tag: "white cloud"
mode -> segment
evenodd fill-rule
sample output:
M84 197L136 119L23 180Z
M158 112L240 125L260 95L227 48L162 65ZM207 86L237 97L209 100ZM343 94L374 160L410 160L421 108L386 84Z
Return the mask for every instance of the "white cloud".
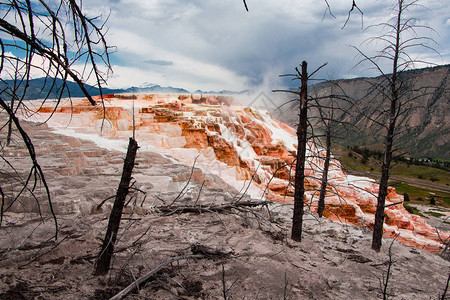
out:
M20 57L9 51L4 53L3 68L1 73L2 79L7 80L15 80L17 75L18 78L25 75L26 70L25 66L28 62L24 57ZM48 60L44 59L40 56L34 54L32 61L32 66L29 71L30 78L38 78L47 76L47 74L44 70L48 71L50 65ZM54 68L51 68L49 72L54 75Z
M347 45L359 45L370 33L362 30L361 16L355 9L345 29L341 30L352 4L352 0L341 0L329 1L335 19L324 13L326 9L325 0L299 0L247 0L250 12L245 11L242 1L230 0L193 0L189 1L173 0L115 0L103 1L85 0L83 6L90 15L105 14L110 10L108 42L118 47L117 53L112 56L114 75L109 82L110 87L120 87L148 82L183 87L189 89L228 89L239 90L254 86L262 86L269 82L269 77L291 72L303 60L307 60L312 69L326 62L330 63L320 76L332 73L337 77L347 74L361 75L360 70L354 69L356 52ZM426 0L425 4L430 10L418 9L414 11L425 25L431 26L441 35L437 38L442 50L450 48L448 32L450 7L440 0ZM393 2L389 0L357 1L364 14L363 23L364 27L384 21ZM442 63L449 62L449 53L444 53Z
M248 79L222 67L203 63L184 58L176 61L174 64L175 66L164 72L159 72L159 70L152 68L143 69L117 65L113 65L113 74L108 81L109 86L122 88L132 86L138 86L143 84L149 82L165 86L170 86L181 87L191 91L194 91L200 88L206 90L221 90L225 89L234 90L245 90L248 86Z

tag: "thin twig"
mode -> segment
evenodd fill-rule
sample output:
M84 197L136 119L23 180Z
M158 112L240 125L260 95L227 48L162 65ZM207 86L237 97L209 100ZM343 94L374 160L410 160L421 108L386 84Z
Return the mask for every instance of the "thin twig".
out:
M248 8L246 1L247 0L243 0L244 5L247 12L249 11Z

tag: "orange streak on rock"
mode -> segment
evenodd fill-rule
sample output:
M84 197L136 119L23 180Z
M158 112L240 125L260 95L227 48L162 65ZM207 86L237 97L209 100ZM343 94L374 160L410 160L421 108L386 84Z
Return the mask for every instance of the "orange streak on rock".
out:
M293 188L289 184L289 180L293 181L295 170L290 164L294 161L295 151L291 151L281 142L277 141L262 115L256 109L233 106L234 100L227 96L177 95L116 95L110 94L103 97L109 100L105 105L92 106L87 99L74 101L72 106L68 104L59 106L54 113L81 115L88 114L91 122L98 122L104 118L112 125L109 136L116 136L123 132L131 131L133 122L130 110L132 99L137 104L135 126L145 139L145 133L153 134L153 138L158 140L161 135L161 147L174 147L194 148L200 151L212 147L216 160L229 166L234 172L237 181L253 179L253 184L266 193L268 199L282 203L293 203ZM376 196L378 192L378 185L373 182L356 182L357 189L346 182L346 176L338 162L332 162L330 166L328 193L324 216L335 221L348 223L369 228L373 227L373 221L376 208ZM401 243L419 248L431 252L438 252L442 244L434 229L426 223L424 218L409 214L401 203L385 208L385 237L396 237ZM306 188L318 190L321 180L313 178L321 178L325 151L309 144L311 153L317 153L317 157L308 159L305 173L308 177L305 181ZM68 175L81 173L86 164L83 158L76 158L74 166L61 171ZM397 194L395 188L389 187L385 205L403 201L403 196ZM295 130L276 119L270 126L284 129L287 135L295 136ZM316 211L318 194L310 192L305 197L305 201ZM45 105L38 110L43 114L50 114L55 109L49 105ZM441 238L445 240L450 234L442 231ZM186 178L176 178L178 182ZM87 127L93 124L82 124ZM98 102L100 97L95 97ZM339 193L339 197L334 194Z

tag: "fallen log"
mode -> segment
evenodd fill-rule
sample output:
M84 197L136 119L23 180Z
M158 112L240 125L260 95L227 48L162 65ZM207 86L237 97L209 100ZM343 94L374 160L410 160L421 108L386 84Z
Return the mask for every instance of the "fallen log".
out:
M195 244L191 245L191 253L201 255L210 258L227 258L234 254L234 252L233 251L227 252L217 249L206 246L199 244Z
M189 259L202 258L206 256L198 254L196 255L188 255L172 257L168 259L159 265L154 269L144 275L133 282L120 292L111 298L109 299L112 300L117 300L122 299L131 292L145 282L162 270L164 267L172 263L173 262L178 261L184 259Z
M219 205L179 205L176 206L172 205L164 206L160 206L156 207L157 211L164 213L166 216L169 215L187 213L200 213L211 212L224 213L231 212L232 209L237 209L242 208L262 206L272 203L271 201L243 201L239 202L232 203Z

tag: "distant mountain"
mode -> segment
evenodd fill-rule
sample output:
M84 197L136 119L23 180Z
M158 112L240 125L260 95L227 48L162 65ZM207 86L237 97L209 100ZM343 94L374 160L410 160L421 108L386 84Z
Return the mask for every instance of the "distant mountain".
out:
M406 71L401 75L404 80L403 91L408 91L408 99L405 99L404 114L400 117L395 139L397 148L415 157L426 157L446 159L450 159L450 64L436 67ZM323 96L330 93L332 86L339 85L340 89L334 87L334 94L345 94L356 101L353 106L341 101L341 106L348 111L339 116L340 120L352 125L346 131L340 130L339 135L343 138L337 142L350 146L355 145L361 146L376 147L383 143L385 131L365 117L368 113L372 117L388 108L379 89L375 88L384 80L382 76L374 78L359 78L320 83L309 87L309 95L316 93ZM294 127L298 121L298 111L290 107L286 107L275 113L275 116ZM312 116L318 116L317 112L312 111Z
M177 88L169 86L170 87L161 87L160 85L154 84L153 84L141 87L131 87L122 91L122 92L131 93L165 93L172 94L170 93L179 94L187 94L191 93L187 90L182 88Z
M26 100L42 99L48 94L50 98L56 98L62 85L63 81L60 79L56 79L56 85L52 88L51 84L52 84L51 80L44 78L37 78L29 81L29 85L26 96ZM183 88L171 87L172 86L164 87L157 84L144 84L143 86L137 87L132 87L124 89L115 89L103 88L103 94L126 93L149 93L178 94L191 94L191 92ZM63 97L75 97L83 97L85 96L77 84L71 81L66 81L67 86L63 94ZM227 95L241 94L247 92L245 91L237 92L225 90L219 91L206 91L198 90L193 93L196 94L204 94ZM100 90L96 87L86 84L85 87L92 97L100 94ZM7 85L13 86L14 82L11 80L7 80L4 82L0 82L0 90L4 90ZM19 86L19 94L23 89L24 85Z
M28 89L26 95L26 100L42 99L49 95L49 98L56 98L59 93L61 88L63 84L63 80L59 79L56 79L55 86L52 87L52 80L44 78L39 78L35 79L30 79ZM67 86L62 95L64 97L83 97L85 96L78 85L74 82L70 81L66 81ZM100 94L99 88L86 84L85 85L85 89L93 96ZM7 85L11 86L15 83L11 80L5 80L5 82L0 82L0 90L4 90ZM114 93L123 92L123 90L117 89L112 89L104 88L103 91L104 94L109 94ZM19 85L18 90L19 94L24 90L24 84L21 85Z
M193 93L196 94L205 94L222 95L238 95L248 93L248 90L240 91L239 92L227 90L217 91L209 91L197 90Z

